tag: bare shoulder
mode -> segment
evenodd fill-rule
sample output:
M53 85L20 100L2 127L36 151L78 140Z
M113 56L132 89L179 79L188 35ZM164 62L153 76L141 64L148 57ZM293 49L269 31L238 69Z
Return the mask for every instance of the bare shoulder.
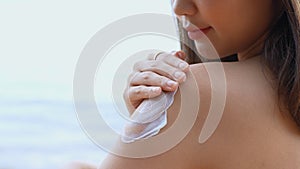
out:
M200 91L199 95L207 96L201 100L200 104L204 106L200 109L198 122L201 128L208 114L207 112L211 109L212 99L212 91L218 94L223 92L226 88L226 101L222 118L217 129L211 137L206 143L199 146L199 152L206 148L211 150L205 154L213 153L225 157L225 161L220 160L220 164L227 164L227 167L222 165L222 168L245 168L250 166L253 168L277 168L281 166L292 168L299 167L300 163L300 153L297 151L300 147L300 135L299 131L291 119L280 111L278 105L276 92L272 84L258 59L253 59L245 62L225 63L209 63L193 65L191 69L197 80ZM226 86L221 80L223 75L213 70L222 68L226 77ZM293 155L286 155L287 151ZM217 85L212 84L217 82ZM212 159L214 154L211 154ZM289 158L284 157L289 156Z
M101 169L107 168L129 168L133 169L138 168L172 168L176 169L211 168L233 169L248 168L266 169L283 168L297 168L300 164L300 154L299 133L294 132L294 128L290 125L290 121L286 121L281 117L276 100L276 93L273 89L262 71L261 66L255 60L247 62L239 63L208 63L192 65L188 74L187 79L175 96L174 102L168 110L168 125L159 133L162 134L168 131L175 123L181 113L185 116L191 116L193 104L200 104L195 121L192 122L191 128L184 138L170 150L158 155L147 158L138 158L134 159L109 155L102 165ZM215 109L211 107L214 99L218 103L223 103L224 99L223 96L225 90L225 101L223 107L222 117L213 133L206 142L200 143L199 138L209 113L216 113ZM198 99L190 97L182 97L186 92L193 92L200 97L198 103L194 101ZM172 144L172 137L163 140L163 142ZM177 126L178 134L183 132L182 128ZM185 121L182 125L190 124L191 121ZM189 105L183 109L183 102ZM132 152L137 150L133 147ZM212 121L216 120L212 117Z

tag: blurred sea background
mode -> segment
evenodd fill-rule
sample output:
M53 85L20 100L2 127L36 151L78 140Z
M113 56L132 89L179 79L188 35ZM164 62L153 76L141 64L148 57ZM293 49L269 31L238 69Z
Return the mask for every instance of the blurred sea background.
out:
M96 164L100 164L105 157L107 153L93 143L85 134L78 122L73 102L73 77L77 59L88 40L98 31L105 26L123 17L141 13L157 13L170 14L170 2L157 0L147 1L132 0L124 1L117 1L91 0L87 1L55 0L0 0L0 130L0 169L51 169L60 167L71 161L81 161ZM144 37L144 49L152 43L167 50L174 48L174 45L170 45L169 40L161 37ZM115 55L134 52L129 50L127 43L140 44L141 37L129 42L124 42L119 49L115 48ZM113 123L119 124L115 120Z

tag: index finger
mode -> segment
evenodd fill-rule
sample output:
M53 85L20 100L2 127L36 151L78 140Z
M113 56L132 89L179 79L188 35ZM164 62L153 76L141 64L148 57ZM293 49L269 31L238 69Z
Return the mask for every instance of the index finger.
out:
M176 51L178 52L168 53L161 53L159 56L158 55L156 60L160 60L163 61L169 65L173 67L175 67L185 72L187 72L189 67L189 64L181 58L185 58L185 56L184 52L180 51Z

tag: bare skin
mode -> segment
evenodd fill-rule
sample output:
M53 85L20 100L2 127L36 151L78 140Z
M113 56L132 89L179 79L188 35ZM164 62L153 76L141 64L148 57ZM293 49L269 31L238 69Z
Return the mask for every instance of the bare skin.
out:
M296 126L289 116L279 111L278 105L276 99L276 94L262 71L262 67L258 56L241 62L229 63L223 63L228 85L227 88L227 97L225 109L222 120L212 137L204 144L199 144L198 139L203 123L207 115L210 103L210 84L208 75L203 64L191 65L191 72L197 75L196 79L199 86L201 99L199 114L195 124L188 136L181 143L171 150L158 156L144 159L133 159L109 155L100 168L103 169L116 169L120 168L141 169L154 168L193 169L200 168L207 169L211 168L216 169L244 169L248 168L265 169L300 168L300 133ZM168 116L170 121L166 129L170 126L176 117L179 109L180 93L175 95L175 101L168 111ZM205 63L209 66L215 66L222 63ZM190 83L189 79L184 83Z
M210 39L220 56L224 57L233 54L238 54L239 62L230 63L207 63L190 65L190 72L179 67L180 56L175 54L178 58L173 55L161 55L156 61L150 60L138 63L135 69L134 76L129 81L130 86L124 96L130 111L134 110L143 99L154 97L158 95L163 91L174 91L184 80L184 75L179 78L175 78L175 72L190 73L194 74L199 88L200 102L200 108L196 122L187 137L174 148L160 155L149 158L135 159L109 155L100 167L102 169L163 169L167 168L178 169L293 169L300 168L300 133L295 123L287 113L279 110L276 91L272 85L269 74L263 71L264 65L261 64L259 54L262 50L265 36L275 20L281 5L276 0L172 0L172 6L177 18L185 17L187 22L200 28L207 28L211 29L206 35ZM221 121L215 133L203 144L198 144L198 138L209 109L211 98L211 84L205 66L213 67L223 64L227 82L227 92L225 110ZM168 129L177 116L180 104L180 90L175 96L174 104L168 109L168 125L162 132ZM170 88L166 87L168 79L177 83ZM188 75L184 83L189 86L191 80ZM196 42L196 49L200 49ZM215 88L216 92L221 89ZM182 113L189 113L188 110ZM167 142L172 140L164 140Z

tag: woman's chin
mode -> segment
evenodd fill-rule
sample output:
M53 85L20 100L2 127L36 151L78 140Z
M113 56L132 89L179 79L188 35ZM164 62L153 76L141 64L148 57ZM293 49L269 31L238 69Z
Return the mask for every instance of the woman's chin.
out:
M220 56L214 46L208 41L204 41L198 42L200 41L195 41L195 45L196 49L200 56L201 56L206 59L220 59L220 57L218 56Z

